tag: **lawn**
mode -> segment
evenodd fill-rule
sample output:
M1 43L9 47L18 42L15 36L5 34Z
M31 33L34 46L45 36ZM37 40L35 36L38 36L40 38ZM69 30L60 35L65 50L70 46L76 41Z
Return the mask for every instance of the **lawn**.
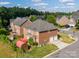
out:
M4 43L0 41L0 58L7 58L16 57L16 54L11 48L8 44L2 44Z
M5 57L8 58L13 58L11 57L16 58L14 57L20 58L18 57L23 58L39 58L44 56L48 54L57 50L58 48L58 47L52 44L53 45L47 45L40 47L32 47L32 51L25 53L22 54L21 52L18 52L18 56L17 53L14 51L13 51L9 44L3 44L1 41L0 43L0 58L4 57L5 59Z
M56 51L58 48L57 46L53 45L45 45L47 46L39 47L33 47L33 50L32 51L27 53L23 56L18 56L21 57L34 58L39 58L43 57L52 52Z
M73 28L72 31L74 32L78 32L79 30L75 28Z
M64 42L69 44L73 42L74 40L75 42L75 40L67 35L68 34L63 33L59 33L61 39L60 40Z

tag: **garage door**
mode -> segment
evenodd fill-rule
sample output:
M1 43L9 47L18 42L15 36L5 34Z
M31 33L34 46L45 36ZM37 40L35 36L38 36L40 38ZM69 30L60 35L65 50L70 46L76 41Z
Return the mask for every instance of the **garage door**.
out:
M52 43L54 43L52 42L58 40L57 37L58 36L54 36L49 38L51 44Z

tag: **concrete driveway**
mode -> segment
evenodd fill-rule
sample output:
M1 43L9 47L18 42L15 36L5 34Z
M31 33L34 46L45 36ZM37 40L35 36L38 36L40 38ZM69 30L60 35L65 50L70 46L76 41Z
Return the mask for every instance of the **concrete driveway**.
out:
M55 40L57 41L53 41L53 45L54 43L57 47L58 46L59 49L62 49L68 46L69 44L63 42L59 40Z
M47 57L48 58L79 58L79 32L74 33L74 36L73 33L74 32L72 32L68 31L70 32L65 32L72 35L77 38L78 40L78 41L71 45L63 49L58 52Z

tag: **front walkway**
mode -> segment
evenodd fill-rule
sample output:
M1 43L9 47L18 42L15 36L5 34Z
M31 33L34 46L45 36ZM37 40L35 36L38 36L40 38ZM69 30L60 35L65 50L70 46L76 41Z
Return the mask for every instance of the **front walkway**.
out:
M54 44L60 48L58 49L61 49L69 45L69 44L63 42L59 40L54 40L53 43Z

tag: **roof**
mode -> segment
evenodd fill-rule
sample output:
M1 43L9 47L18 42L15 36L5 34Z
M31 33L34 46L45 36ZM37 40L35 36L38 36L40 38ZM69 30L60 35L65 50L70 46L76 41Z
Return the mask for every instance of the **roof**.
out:
M57 20L60 20L62 16L57 16Z
M68 16L57 16L57 20L60 20L62 18L68 18Z
M24 22L28 20L29 19L24 17L22 18L18 17L12 22L16 25L21 26Z
M72 17L75 18L73 19L77 21L79 18L79 11L75 11L77 12L73 12Z
M16 42L16 46L19 48L21 48L23 44L24 44L28 41L27 40L26 38L23 38L21 39Z
M51 23L47 23L49 22L39 19L38 19L32 23L31 26L28 27L28 29L29 29L40 32L45 31L56 29L54 25Z
M12 23L14 20L15 19L10 19L10 23Z
M21 26L25 27L23 28L25 28L31 25L33 23L29 20Z
M74 18L70 18L70 20L68 24L76 24L76 20L75 22Z

